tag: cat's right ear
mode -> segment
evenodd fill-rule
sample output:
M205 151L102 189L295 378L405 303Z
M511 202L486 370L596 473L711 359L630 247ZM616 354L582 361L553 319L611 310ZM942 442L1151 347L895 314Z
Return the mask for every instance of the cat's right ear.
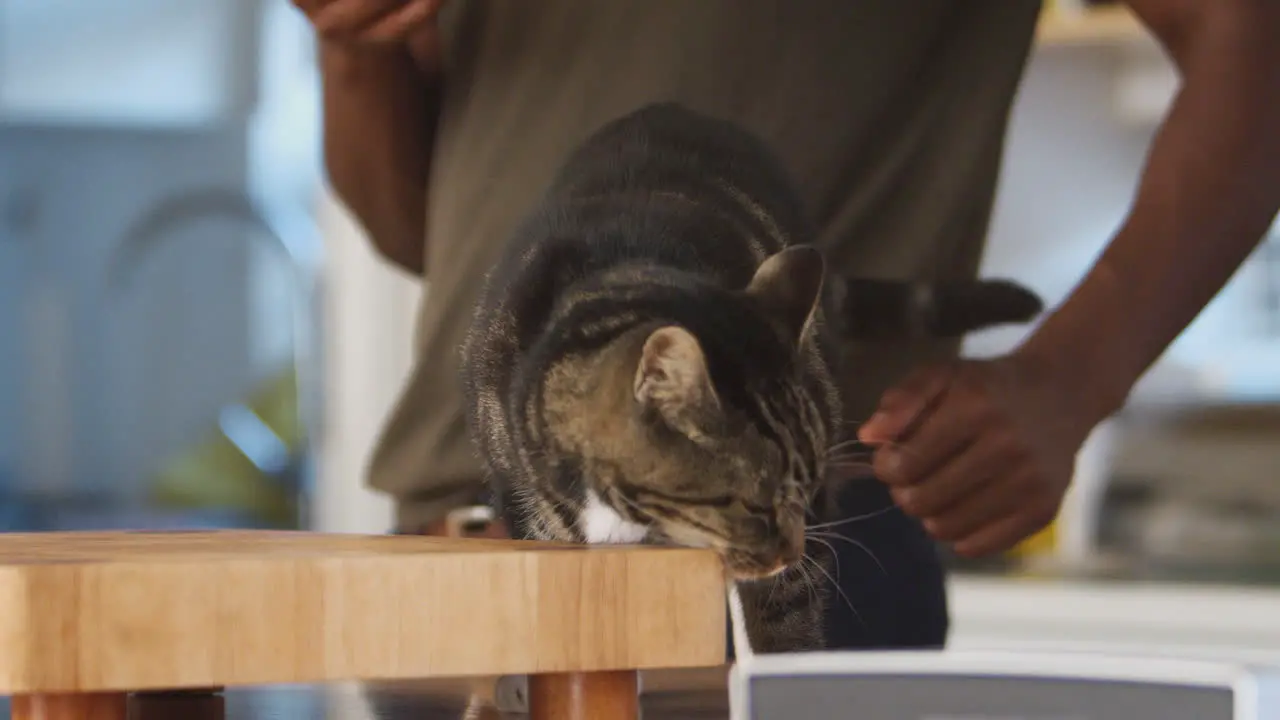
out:
M796 245L774 254L762 263L745 291L748 296L754 298L775 321L791 342L798 343L812 322L820 302L825 272L825 261L820 251L809 245Z
M634 396L641 405L655 409L670 423L679 427L691 422L719 403L710 377L705 355L696 337L682 327L666 326L652 332L643 345L634 381Z

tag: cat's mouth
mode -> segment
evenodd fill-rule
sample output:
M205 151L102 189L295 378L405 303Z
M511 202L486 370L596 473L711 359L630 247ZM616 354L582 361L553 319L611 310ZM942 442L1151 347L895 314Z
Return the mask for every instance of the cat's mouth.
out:
M728 574L734 581L754 581L765 580L781 574L801 561L801 556L792 557L782 554L762 554L728 548L721 551Z
M736 581L757 581L772 578L799 564L803 558L803 536L789 542L777 537L771 547L760 548L738 543L724 536L714 535L686 526L672 525L662 528L667 540L681 546L714 549L722 558L729 578Z

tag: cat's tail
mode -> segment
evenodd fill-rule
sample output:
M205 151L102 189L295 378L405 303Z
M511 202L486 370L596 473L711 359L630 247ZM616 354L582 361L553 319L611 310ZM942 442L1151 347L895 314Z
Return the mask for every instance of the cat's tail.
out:
M1030 322L1043 311L1043 300L1032 291L1014 282L1000 279L921 282L848 278L840 278L835 288L835 303L843 335L852 339L877 340L923 338L952 338L999 325Z

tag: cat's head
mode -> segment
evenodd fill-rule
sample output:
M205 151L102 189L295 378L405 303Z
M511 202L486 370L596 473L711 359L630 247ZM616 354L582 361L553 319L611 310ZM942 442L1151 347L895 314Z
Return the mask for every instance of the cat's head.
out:
M807 506L822 482L824 458L838 409L828 370L814 350L811 334L820 317L819 307L824 268L822 257L813 247L792 247L765 260L746 289L723 296L724 306L696 308L685 323L662 322L639 328L602 353L587 373L598 379L596 395L583 403L592 409L578 415L578 453L589 494L584 523L597 523L594 533L618 531L598 526L621 523L632 530L619 533L634 536L638 527L676 544L716 548L722 554L731 574L740 579L765 578L799 562L802 558ZM693 321L698 314L716 316L712 322Z

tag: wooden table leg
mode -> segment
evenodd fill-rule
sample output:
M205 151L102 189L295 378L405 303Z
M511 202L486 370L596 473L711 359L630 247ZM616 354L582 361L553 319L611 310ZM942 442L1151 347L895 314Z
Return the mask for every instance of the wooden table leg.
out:
M82 694L60 694L16 695L11 700L11 720L127 720L127 693L84 693Z
M533 675L528 678L530 720L638 720L638 673L634 671L596 672Z
M189 690L137 693L130 698L128 720L225 720L225 700L222 689Z

